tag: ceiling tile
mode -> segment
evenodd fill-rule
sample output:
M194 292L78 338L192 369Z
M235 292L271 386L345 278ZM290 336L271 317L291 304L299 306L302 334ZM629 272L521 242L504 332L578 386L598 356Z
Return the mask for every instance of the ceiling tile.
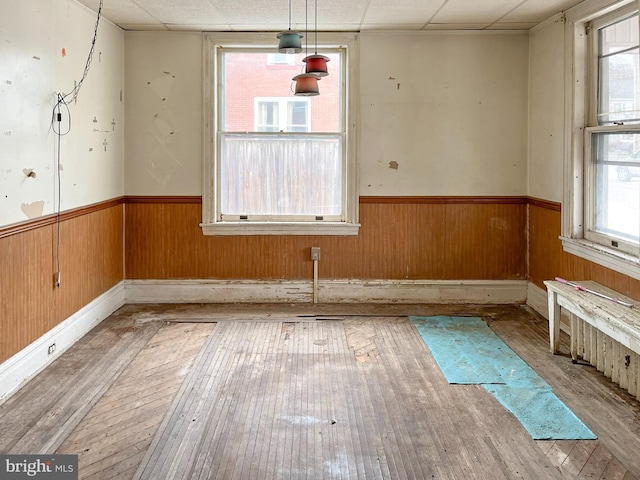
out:
M501 21L508 22L532 22L539 23L551 17L557 13L561 12L581 2L583 0L528 0L501 19Z
M317 0L318 15L317 26L319 31L400 30L416 31L423 28L427 30L527 29L581 2L583 0L394 0ZM245 0L241 2L232 2L228 0L104 0L103 11L104 17L127 30L252 31L280 31L288 28L289 0ZM314 31L316 0L292 0L292 29ZM99 0L77 0L92 10L97 11ZM305 5L308 13L305 22Z
M485 23L489 24L494 22L522 3L522 0L504 0L478 1L470 2L467 0L449 0L435 16L432 20L433 23L444 24L469 24L473 23L480 24Z
M486 30L528 30L534 27L538 23L534 22L505 22L501 21L490 25L486 27Z
M423 30L482 30L488 27L490 23L455 23L447 24L429 23Z
M102 15L110 21L120 26L124 24L155 25L161 25L160 21L141 8L130 0L107 0L103 2ZM95 12L97 12L99 5L99 0L79 0L80 3L83 4Z
M387 0L371 0L365 15L364 20L365 24L392 25L399 26L408 24L413 25L419 24L422 26L430 20L440 7L444 0L396 0L394 3Z
M201 24L210 21L217 23L225 23L227 19L222 17L219 11L208 1L196 1L192 0L188 1L164 0L136 0L135 2L140 8L149 13L162 23L179 24Z

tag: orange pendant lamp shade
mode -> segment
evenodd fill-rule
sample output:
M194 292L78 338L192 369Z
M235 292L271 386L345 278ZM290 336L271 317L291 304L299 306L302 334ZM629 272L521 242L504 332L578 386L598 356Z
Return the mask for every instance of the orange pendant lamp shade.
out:
M294 94L298 96L312 96L319 95L319 91L318 80L320 80L316 75L304 73L305 74L300 74L291 79L296 82Z

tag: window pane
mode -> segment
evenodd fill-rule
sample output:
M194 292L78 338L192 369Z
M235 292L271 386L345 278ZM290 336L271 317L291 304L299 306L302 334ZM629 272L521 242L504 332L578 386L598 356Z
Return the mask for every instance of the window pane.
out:
M268 53L268 65L295 64L295 58L293 55L289 55L284 53Z
M634 244L638 244L640 239L640 148L640 134L634 133L599 133L593 135L593 160L595 164L595 188L594 221L593 230L600 233L613 236Z
M287 120L288 126L288 131L301 132L308 131L307 121L308 123L308 102L304 101L290 101L288 104L288 116Z
M298 99L293 94L292 78L302 71L304 54L295 55L295 62L291 64L270 64L270 53L266 48L264 52L246 51L234 51L228 48L222 55L223 86L222 98L223 112L221 130L228 132L251 132L256 127L255 120L258 116L254 99L261 97ZM308 128L302 131L323 132L341 132L341 92L342 83L339 53L322 53L331 59L328 65L330 74L319 81L320 96L308 97L310 103L308 107L310 116L304 122ZM300 123L292 122L280 128L292 128L296 131L300 131Z
M599 29L599 81L598 90L599 94L598 121L600 125L610 124L615 122L636 123L640 122L639 81L640 81L639 66L638 31L638 17L635 15L629 18L603 28Z
M259 101L257 108L257 118L256 127L257 131L266 132L274 132L279 130L279 114L278 109L279 105L278 102L268 101Z
M221 215L342 215L342 184L341 135L314 136L295 136L279 135L266 137L258 135L222 135L221 176Z

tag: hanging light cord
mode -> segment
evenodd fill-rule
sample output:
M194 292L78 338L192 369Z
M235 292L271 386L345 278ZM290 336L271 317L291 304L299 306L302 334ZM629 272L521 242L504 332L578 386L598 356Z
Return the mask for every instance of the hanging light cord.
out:
M63 99L67 100L71 96L75 100L81 88L83 83L87 76L90 68L93 57L96 42L97 38L98 27L100 22L101 16L101 12L103 5L103 0L100 0L97 15L94 31L93 39L92 40L90 49L83 73L81 78L70 93L66 94Z
M56 93L56 101L52 113L52 121L51 128L57 139L56 146L56 155L54 159L54 168L56 171L57 194L56 211L56 250L55 254L56 260L56 273L55 286L60 287L61 262L60 258L61 218L61 137L68 134L71 129L71 114L68 102L70 98L76 100L84 81L88 75L93 57L101 15L101 11L103 6L103 0L100 0L97 15L93 36L88 56L82 76L71 91L68 94ZM66 130L62 130L63 112L65 113L66 119Z
M306 0L305 3L305 34L306 38L305 47L305 55L308 56L308 0Z
M315 53L317 56L318 35L317 18L318 14L317 5L317 0L315 0L315 14L314 18L315 22Z

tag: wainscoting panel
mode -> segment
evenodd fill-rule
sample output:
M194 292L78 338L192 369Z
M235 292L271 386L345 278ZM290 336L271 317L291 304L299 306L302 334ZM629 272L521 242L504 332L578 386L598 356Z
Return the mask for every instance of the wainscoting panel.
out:
M127 279L193 279L298 280L311 278L313 273L310 247L320 247L319 277L327 279L350 279L511 280L526 279L526 197L489 198L459 197L363 197L360 203L360 233L357 237L323 236L203 236L199 226L201 207L197 197L178 199L167 197L137 197L126 201L126 237L125 254Z
M557 276L570 280L593 280L632 298L640 298L640 281L627 276L563 251L562 244L559 238L561 231L561 218L560 205L556 203L539 201L531 199L529 203L529 281L544 290L543 280L553 279Z
M0 363L27 346L118 283L123 280L123 205L121 200L116 202L105 202L102 208L94 206L63 216L60 225L59 258L57 254L58 246L58 225L52 218L2 229L0 237L0 306ZM60 287L55 287L55 274L58 270L58 257L60 264L61 280Z

